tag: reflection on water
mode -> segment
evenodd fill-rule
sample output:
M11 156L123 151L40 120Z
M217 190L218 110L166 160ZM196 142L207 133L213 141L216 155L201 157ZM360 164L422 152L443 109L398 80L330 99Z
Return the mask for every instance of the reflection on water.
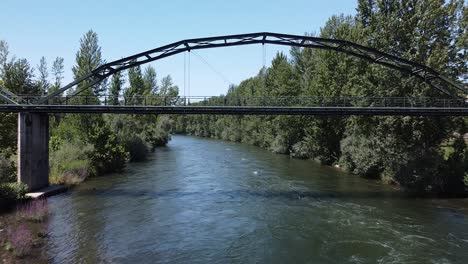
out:
M318 166L310 161L295 160L257 148L245 145L191 137L176 136L168 147L157 150L151 160L143 163L131 164L125 173L94 179L82 185L74 192L52 198L50 203L53 213L49 226L48 252L53 263L345 263L468 263L468 202L464 200L438 200L410 198L391 187L340 172L332 168Z

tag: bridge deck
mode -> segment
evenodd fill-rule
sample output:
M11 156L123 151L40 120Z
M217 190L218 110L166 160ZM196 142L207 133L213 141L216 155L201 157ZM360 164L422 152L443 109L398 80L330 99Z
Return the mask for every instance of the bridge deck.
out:
M227 115L374 115L397 116L468 116L468 108L464 107L452 107L448 108L440 107L282 107L260 106L127 106L123 106L119 105L115 106L91 105L0 105L0 112L24 112L47 113L103 113L126 114L181 114L185 115L196 114Z

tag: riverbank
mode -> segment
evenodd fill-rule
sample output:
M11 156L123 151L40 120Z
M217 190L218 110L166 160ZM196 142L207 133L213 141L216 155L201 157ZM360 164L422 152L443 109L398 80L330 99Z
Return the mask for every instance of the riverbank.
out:
M26 201L18 205L16 209L0 213L0 257L1 263L16 263L20 264L35 263L40 264L45 263L49 263L47 255L44 248L46 241L47 233L48 205L45 199L34 200Z

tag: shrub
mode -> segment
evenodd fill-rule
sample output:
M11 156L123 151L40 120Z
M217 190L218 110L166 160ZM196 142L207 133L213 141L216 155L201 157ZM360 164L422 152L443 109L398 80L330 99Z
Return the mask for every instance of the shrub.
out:
M54 184L63 184L72 185L77 184L85 180L92 172L89 158L89 154L93 151L93 147L90 145L85 145L80 142L71 143L65 142L57 146L57 150L51 152L50 157L50 182Z
M95 125L89 137L89 141L93 144L94 148L90 158L92 167L97 174L101 174L120 171L124 169L128 158L128 154L123 146L119 142L115 133L110 129L109 125L105 124L103 125Z
M157 147L166 145L170 139L170 132L174 122L173 120L166 116L139 116L137 117L129 115L116 115L118 116L108 117L110 127L111 131L115 131L119 142L123 145L130 156L130 161L134 161L145 160L147 153L144 152L153 151Z
M367 177L378 177L383 170L384 167L381 160L379 159L380 155L380 150L381 148L376 140L371 139L364 137L354 135L344 138L341 143L341 147L342 155L340 159L340 164L342 164L346 170L350 172L355 174L360 175Z
M125 145L126 150L129 154L129 157L131 162L147 160L146 159L149 152L149 148L145 142L140 136L136 135L135 135L130 137L130 138L126 140Z
M306 159L310 158L311 148L308 143L309 142L300 141L292 146L292 149L290 155L291 157L301 159Z
M285 137L281 135L277 135L270 148L272 152L280 154L287 154L289 151L289 147L287 141Z
M157 119L156 126L146 126L144 132L145 136L144 139L151 147L152 152L156 147L163 146L167 145L170 139L170 132L174 124L173 120L166 116L162 116Z
M10 202L16 200L23 199L28 190L28 189L27 185L20 183L1 183L0 186L0 206L2 201L6 202Z
M444 189L447 194L455 196L461 196L466 193L465 186L467 178L468 168L468 147L465 143L462 137L457 137L453 142L451 146L453 150L448 156L440 172L440 174L445 176L443 180L444 185Z
M0 183L13 182L15 181L16 175L16 167L14 162L4 153L0 153Z
M400 164L394 173L394 179L409 191L419 194L438 194L447 192L447 177L441 168L442 168L443 157L439 153L431 151L427 151L424 153L413 153L413 154L408 162L404 164Z
M10 209L14 207L15 203L15 201L25 198L26 192L27 194L28 189L27 185L20 183L0 183L0 209L6 209L6 208Z
M468 187L468 172L466 172L464 176L464 181L465 187Z

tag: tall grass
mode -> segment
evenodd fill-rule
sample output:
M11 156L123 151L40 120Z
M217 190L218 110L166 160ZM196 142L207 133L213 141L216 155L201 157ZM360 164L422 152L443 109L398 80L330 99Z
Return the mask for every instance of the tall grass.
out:
M90 163L89 154L94 148L90 145L86 145L78 143L72 143L64 142L59 146L57 150L51 152L50 157L50 182L54 184L58 184L75 185L80 183L86 179L89 175L93 173Z

